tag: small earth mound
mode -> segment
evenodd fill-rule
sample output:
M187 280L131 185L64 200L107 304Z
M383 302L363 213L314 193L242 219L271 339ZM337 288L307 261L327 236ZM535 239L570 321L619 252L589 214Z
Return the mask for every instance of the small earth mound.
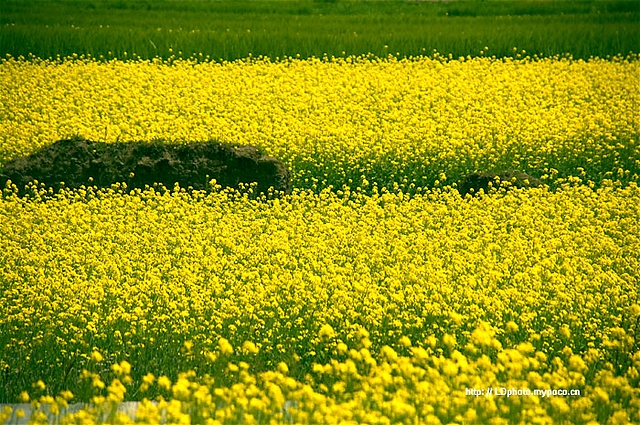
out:
M458 185L458 191L463 198L466 194L475 195L483 188L484 193L488 193L492 189L516 187L514 188L520 188L539 187L541 184L540 180L525 173L517 171L504 171L497 173L473 173L464 178Z
M160 141L103 143L76 138L56 142L29 156L17 158L5 165L0 180L3 188L10 179L20 190L35 180L57 190L62 187L77 188L83 185L104 188L120 182L125 182L128 188L144 188L155 183L161 184L170 189L177 183L182 187L208 191L212 178L221 186L237 188L242 184L257 183L255 193L266 193L271 188L281 192L290 193L289 171L281 161L264 155L254 146L232 146L213 141L181 144L168 143Z

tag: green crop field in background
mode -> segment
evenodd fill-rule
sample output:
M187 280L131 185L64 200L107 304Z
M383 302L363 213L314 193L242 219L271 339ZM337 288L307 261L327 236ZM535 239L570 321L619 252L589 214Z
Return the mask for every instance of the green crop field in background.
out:
M551 55L569 53L578 58L639 52L640 3L633 1L593 1L581 2L559 1L531 2L507 1L469 2L409 2L401 1L361 2L337 0L332 2L304 1L246 1L230 2L208 1L87 1L25 2L3 1L0 5L0 52L16 57L33 55L44 58L77 54L89 54L97 58L131 58L134 54L142 58L202 55L215 60L228 60L263 55L271 58L300 55L304 57L355 55L371 53L384 58L389 54L403 56L428 55L435 51L456 56L478 56L484 47L488 47L487 55L512 56L514 47L532 54Z

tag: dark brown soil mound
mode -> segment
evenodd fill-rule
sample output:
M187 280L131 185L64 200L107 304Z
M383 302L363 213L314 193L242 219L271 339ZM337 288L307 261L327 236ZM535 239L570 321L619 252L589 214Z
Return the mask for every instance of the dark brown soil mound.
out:
M466 194L475 195L483 188L484 193L488 193L492 189L497 189L502 187L507 188L516 188L537 187L541 184L540 180L525 173L514 171L504 171L499 173L473 173L464 178L458 185L458 189L463 198Z
M158 183L171 190L177 182L181 187L202 190L210 189L209 181L215 179L220 186L237 188L240 183L248 184L257 182L256 193L265 192L271 187L278 191L289 192L289 172L280 160L262 155L257 148L250 146L235 147L212 141L181 144L164 143L160 141L151 142L107 143L76 139L58 141L29 156L18 158L6 164L1 176L0 182L3 188L9 178L21 191L29 182L36 180L55 189L62 187L77 188L83 185L88 186L109 187L114 183L125 182L128 188L142 188Z

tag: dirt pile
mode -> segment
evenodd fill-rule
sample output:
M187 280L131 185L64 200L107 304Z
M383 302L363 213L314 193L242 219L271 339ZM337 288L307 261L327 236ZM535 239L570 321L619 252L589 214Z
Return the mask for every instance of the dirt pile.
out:
M517 171L503 171L498 173L474 173L469 175L458 183L458 190L463 198L466 194L475 195L483 188L484 193L489 193L490 189L507 188L514 188L539 187L541 183L540 180L525 173Z
M257 183L257 193L266 192L271 187L278 191L290 192L289 172L281 161L264 155L254 146L235 147L212 141L181 144L167 143L161 141L102 143L77 138L58 141L29 156L18 158L6 164L0 179L3 188L9 178L21 190L30 182L35 180L55 189L62 187L77 188L83 185L89 186L108 187L117 182L125 182L128 188L142 188L160 183L170 190L177 183L184 188L190 187L197 190L206 190L210 188L209 181L215 179L220 186L237 188L240 183Z

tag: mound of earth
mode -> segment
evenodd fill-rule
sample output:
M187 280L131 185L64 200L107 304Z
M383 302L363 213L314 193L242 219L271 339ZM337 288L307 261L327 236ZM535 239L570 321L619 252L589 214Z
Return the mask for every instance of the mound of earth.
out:
M492 189L496 189L500 187L507 188L513 187L518 188L539 187L541 183L540 180L525 173L516 171L503 171L499 173L474 173L469 175L458 183L458 190L461 196L468 194L476 195L482 188L486 194Z
M176 144L159 141L102 143L77 138L58 141L29 156L17 158L5 165L0 181L3 187L9 179L21 190L29 183L35 180L55 189L63 187L77 188L83 185L103 188L119 182L125 182L128 188L142 188L158 183L170 189L177 183L182 187L203 190L211 189L209 183L214 178L220 186L237 188L240 183L248 184L257 182L256 192L267 192L271 186L277 191L290 192L289 172L281 161L264 155L254 146L230 146L213 141Z

